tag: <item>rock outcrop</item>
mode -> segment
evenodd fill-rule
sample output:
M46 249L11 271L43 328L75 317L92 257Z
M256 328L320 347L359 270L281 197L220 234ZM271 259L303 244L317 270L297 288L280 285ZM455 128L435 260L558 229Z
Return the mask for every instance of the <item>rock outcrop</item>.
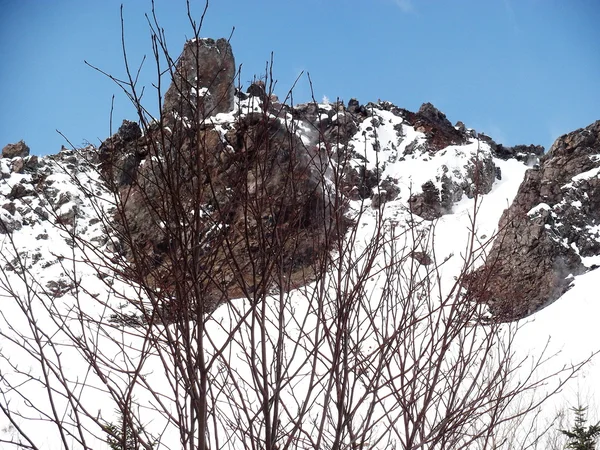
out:
M314 278L314 266L345 231L344 204L334 205L325 189L324 169L329 157L325 152L318 159L311 152L319 150L311 146L279 117L291 110L267 96L262 82L252 84L247 97L260 106L220 123L204 121L205 116L232 111L234 98L233 79L235 67L229 43L225 39L214 40L187 41L178 63L175 77L165 96L164 122L146 125L143 136L136 123L125 121L116 134L105 141L99 150L102 171L105 177L122 198L124 206L115 217L123 239L117 246L125 258L144 261L144 277L164 289L174 292L182 281L173 276L178 267L188 267L190 255L194 253L195 270L202 281L193 281L202 292L203 307L209 311L228 299L250 296L252 292L263 292L274 288L286 290L306 284ZM177 235L189 232L179 229L177 223L194 223L193 243ZM270 274L277 263L286 277L275 280Z
M105 140L101 145L99 149L99 159L101 163L102 170L106 176L106 179L114 183L118 186L131 185L134 181L136 177L138 166L146 155L148 150L143 144L148 139L142 139L142 133L139 125L135 122L124 120L122 124L116 133Z
M12 158L21 157L21 158L29 156L30 149L23 140L13 144L7 144L2 150L2 158Z
M527 145L505 146L501 144L497 144L492 138L482 133L481 132L478 136L480 140L488 144L496 157L504 160L511 159L515 159L531 166L535 165L539 163L539 158L543 156L545 151L544 147L540 145Z
M390 201L395 215L409 212L429 221L452 212L453 205L463 198L488 193L501 175L494 158L517 159L537 169L529 171L514 205L503 215L500 234L485 267L471 277L478 300L489 304L500 318L521 317L557 297L569 286L569 275L587 271L585 257L600 255L600 206L598 124L559 139L546 157L539 146L505 147L459 123L454 127L442 112L427 102L415 113L386 102L362 104L357 100L295 105L281 104L259 79L244 92L234 90L235 62L227 40L188 40L174 70L172 83L165 95L161 120L141 124L125 120L120 128L99 147L77 151L62 150L58 155L42 158L30 155L24 141L4 147L0 161L0 176L6 181L0 206L0 234L14 233L27 225L50 221L65 227L98 225L101 219L92 224L75 189L68 190L53 172L60 166L76 181L85 169L96 173L94 190L121 197L101 223L108 230L95 237L97 246L125 265L136 259L137 273L125 273L136 281L150 283L175 299L188 296L177 289L194 289L206 312L226 301L276 289L289 290L315 280L317 267L351 225L345 213L365 205L380 210ZM410 255L423 266L433 262L425 252L414 252ZM272 277L274 263L285 276ZM85 199L101 195L85 189ZM193 271L195 278L181 280ZM106 217L114 219L114 224L105 223Z
M195 39L187 41L174 69L172 82L164 97L163 114L168 116L173 114L182 118L202 118L224 112L229 112L234 108L235 78L236 70L234 58L230 43L225 39L214 40L209 38Z
M189 264L190 247L173 237L186 232L170 221L170 213L183 223L192 222L194 214L199 214L194 230L194 241L200 252L196 262L204 275L203 300L208 311L230 298L246 297L255 290L278 288L286 290L303 285L313 279L313 268L335 240L343 235L345 230L333 227L334 215L343 216L343 208L334 213L332 201L323 189L323 176L313 164L302 142L278 121L261 115L249 115L240 120L223 136L213 127L191 133L173 147L164 149L152 145L159 130L130 143L118 134L111 138L111 154L134 151L148 156L138 164L129 165L127 158L120 158L126 166L107 172L119 187L125 206L123 213L117 220L126 220L128 237L121 245L125 257L146 261L146 275L165 290L173 288L173 266ZM286 281L270 279L266 268L277 262L286 275Z
M443 113L430 103L423 103L419 110L414 116L412 124L416 130L425 133L428 138L428 144L435 150L440 150L450 145L466 143L465 134L453 126Z
M511 206L503 214L499 224L499 232L484 266L472 276L471 293L481 301L489 304L492 312L499 319L508 320L526 316L549 304L558 298L569 288L573 277L595 267L586 265L586 258L600 255L600 120L589 126L558 138L548 153L542 157L539 166L528 171Z
M469 199L477 195L484 195L490 192L496 179L499 179L498 171L493 161L492 154L483 154L477 155L479 161L468 161L461 172L452 173L446 165L441 166L441 174L434 178L436 183L432 180L428 181L421 186L421 192L413 195L409 198L410 211L426 220L434 220L444 215L452 212L452 206L466 195Z

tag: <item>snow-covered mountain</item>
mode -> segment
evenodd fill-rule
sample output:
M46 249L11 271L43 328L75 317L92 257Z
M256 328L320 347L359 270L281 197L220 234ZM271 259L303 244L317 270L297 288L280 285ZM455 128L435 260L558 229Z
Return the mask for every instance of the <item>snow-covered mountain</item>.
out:
M46 157L30 156L24 143L6 146L0 164L1 276L0 341L0 444L33 448L195 448L200 445L197 416L199 399L208 398L208 429L203 434L211 448L497 448L548 447L536 437L560 411L580 401L595 409L595 362L577 366L599 348L595 324L599 222L600 121L558 139L547 154L538 146L505 147L459 122L455 126L429 102L413 113L387 102L362 104L358 101L293 105L281 102L258 81L244 92L231 90L233 57L226 41L207 40L187 43L159 121L126 122L98 148L66 149ZM140 439L131 441L123 428L135 430ZM549 392L564 390L538 406ZM198 54L211 73L202 72Z

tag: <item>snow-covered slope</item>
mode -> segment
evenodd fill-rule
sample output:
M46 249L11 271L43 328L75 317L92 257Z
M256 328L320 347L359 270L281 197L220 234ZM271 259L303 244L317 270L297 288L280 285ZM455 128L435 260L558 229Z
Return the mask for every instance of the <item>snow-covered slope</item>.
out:
M504 211L513 201L534 155L505 158L488 138L480 139L474 131L447 126L445 116L428 105L415 115L388 103L356 105L351 108L340 105L300 105L294 108L273 104L267 118L279 121L299 137L308 155L327 153L324 192L342 192L347 200L345 216L354 222L339 247L330 250L331 266L324 276L286 294L273 289L261 309L243 297L226 302L203 321L210 390L211 416L217 419L209 439L214 448L247 448L265 432L263 388L269 392L269 401L278 405L277 441L281 446L292 435L294 448L335 448L336 417L347 414L344 427L363 433L363 448L402 448L412 429L410 413L423 413L425 428L414 435L431 436L460 420L458 406L481 408L479 417L452 431L462 437L445 448L492 448L477 432L493 415L481 399L469 404L472 370L489 375L509 357L513 360L506 386L522 386L523 392L501 414L526 409L558 386L570 372L561 370L586 359L600 347L596 321L598 274L593 270L573 278L573 287L553 304L516 324L474 325L474 315L449 344L444 337L459 300L465 301L465 273L483 265ZM146 326L134 320L135 302L148 300L148 292L106 263L120 258L118 236L106 226L118 204L118 195L104 181L98 149L90 148L44 157L0 159L2 207L0 341L0 443L45 448L107 448L107 430L97 424L118 424L123 405L131 406L140 422L133 424L157 448L181 448L180 417L193 417L191 393L178 391L180 361L165 359L174 343L187 339L172 324ZM536 407L521 422L509 421L493 439L509 448L521 448L561 409L581 401L595 409L594 381L600 374L593 360L540 409ZM209 120L230 152L232 131L244 119L263 112L261 97L239 96L234 112L217 114ZM463 344L486 342L486 330L495 329L498 349L510 349L469 354L473 364L460 372ZM344 378L351 386L342 415L335 393ZM416 393L430 384L439 390L427 404ZM349 307L348 333L342 328L340 310ZM432 375L439 368L448 376L435 384ZM486 304L467 309L486 317ZM403 406L408 391L416 395L414 404ZM343 378L337 370L343 361L350 370ZM344 444L351 445L358 438L348 435ZM426 448L444 448L444 443L434 442ZM538 368L538 359L555 355ZM530 433L529 423L537 420L537 429ZM465 402L452 403L451 392ZM581 183L582 175L576 174L570 182ZM334 338L344 335L344 346Z

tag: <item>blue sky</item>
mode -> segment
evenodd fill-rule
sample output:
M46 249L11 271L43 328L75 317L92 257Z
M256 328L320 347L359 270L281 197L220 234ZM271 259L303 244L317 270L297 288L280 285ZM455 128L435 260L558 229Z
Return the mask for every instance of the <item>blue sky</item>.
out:
M283 97L301 71L310 71L317 99L357 98L362 102L385 100L414 111L424 102L433 102L453 123L459 120L505 144L534 143L549 147L556 137L600 119L600 1L591 0L211 0L202 34L208 37L228 37L235 26L231 40L237 64L242 64L242 84L247 85L254 75L264 74L266 62L274 51L274 76L278 81L276 93ZM87 141L97 144L109 135L110 98L115 94L114 128L125 118L135 119L135 113L117 86L84 64L84 59L117 76L125 75L121 52L119 6L123 2L128 52L132 62L139 62L144 54L150 54L149 30L143 13L150 12L150 0L99 1L83 0L0 0L0 147L24 138L35 154L56 153L65 142L54 130L59 129L77 146ZM183 0L156 0L159 18L174 55L179 53L186 37L191 34ZM308 101L310 90L304 77L295 89L294 102ZM147 60L140 83L150 87L156 73ZM192 12L198 20L205 1L192 1ZM155 102L148 91L148 104L151 110Z

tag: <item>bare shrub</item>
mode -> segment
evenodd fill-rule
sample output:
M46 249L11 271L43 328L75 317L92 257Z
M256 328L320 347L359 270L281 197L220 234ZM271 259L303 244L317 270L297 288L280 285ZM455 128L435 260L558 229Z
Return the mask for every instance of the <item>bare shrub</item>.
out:
M70 245L56 249L54 272L69 287L60 297L47 288L47 276L36 273L13 234L5 234L1 252L3 265L11 263L0 279L3 299L11 305L0 310L1 384L0 407L7 425L1 441L19 448L101 448L102 443L120 449L295 448L365 449L370 448L429 449L508 448L504 431L534 410L580 367L575 365L551 374L540 371L548 355L540 353L529 367L513 353L517 324L482 321L486 309L468 297L468 275L486 251L475 240L478 192L459 271L449 278L435 252L435 230L405 209L401 220L391 221L383 204L372 210L360 202L349 202L341 188L349 161L346 136L326 139L315 123L310 144L301 141L299 125L285 104L271 105L273 78L267 70L267 90L259 110L240 102L236 122L227 124L198 106L181 90L190 117L151 116L144 106L124 51L128 79L116 80L136 106L142 133L128 147L109 139L100 150L86 149L77 156L87 171L71 169L59 158L56 162L83 194L80 214L69 221L60 220L61 211L41 190L36 201L46 207L54 235ZM170 55L156 17L150 17L157 72L176 77L177 64ZM200 38L200 28L189 15L194 39ZM415 255L428 255L428 264L421 264ZM160 78L156 93L162 100Z

